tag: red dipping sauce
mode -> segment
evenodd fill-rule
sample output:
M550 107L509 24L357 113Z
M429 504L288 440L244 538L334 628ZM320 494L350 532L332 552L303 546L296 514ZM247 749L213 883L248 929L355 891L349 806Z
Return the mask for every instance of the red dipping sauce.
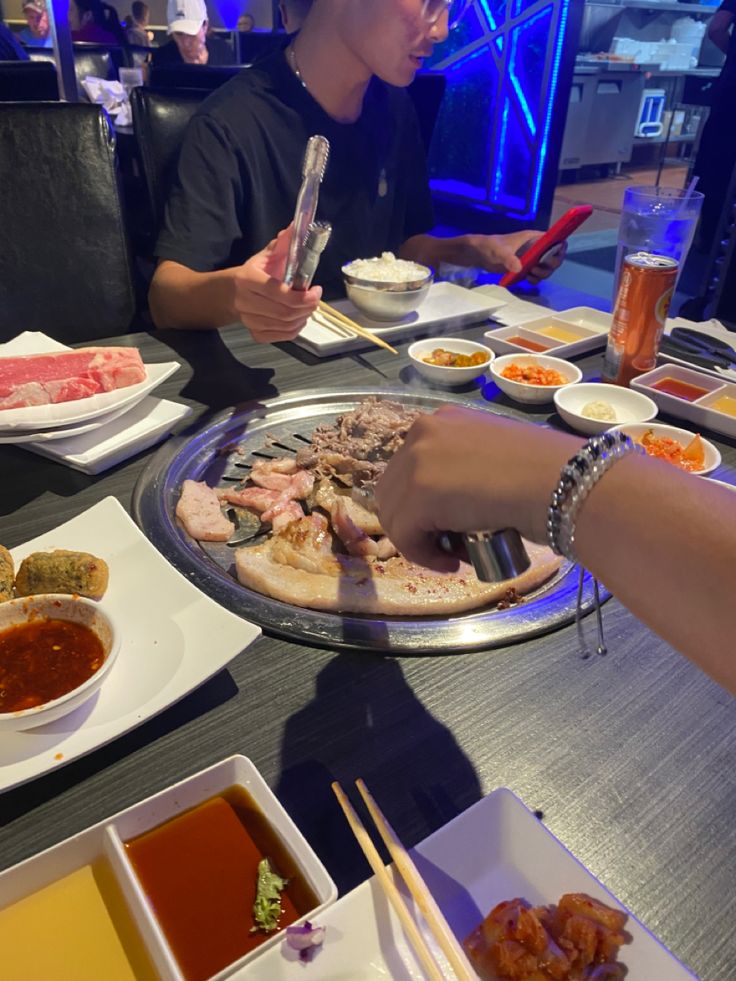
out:
M244 788L235 787L125 844L128 856L186 981L203 981L263 943L271 934L251 931L259 861L267 856L273 869L290 881L281 896L282 906L279 929L292 923L318 905L318 901L296 867L295 862Z
M549 351L549 346L534 341L521 336L506 337L507 342L511 343L537 353Z
M101 667L104 661L103 643L95 632L83 624L59 619L36 618L0 631L0 713L16 712L35 707L63 696L83 683Z
M657 390L676 397L686 401L693 402L708 394L708 390L704 388L670 377L665 377L654 383L651 387Z

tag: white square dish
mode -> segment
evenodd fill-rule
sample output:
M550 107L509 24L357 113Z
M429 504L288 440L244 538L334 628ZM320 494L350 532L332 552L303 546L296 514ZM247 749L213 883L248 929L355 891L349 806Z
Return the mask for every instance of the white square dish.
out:
M530 353L529 348L515 343L509 339L518 335L545 345L548 349L546 353L565 359L597 349L605 345L611 322L611 315L588 307L577 307L562 311L549 311L545 314L538 309L534 318L515 321L512 326L505 326L488 331L484 335L487 345L498 354ZM577 340L566 341L538 332L548 328L556 328L578 336Z
M125 843L234 788L243 788L262 814L276 839L280 840L316 899L316 905L306 916L319 916L336 898L337 890L326 869L250 760L238 754L185 779L42 852L0 873L0 936L2 932L3 911L86 866L104 863L126 907L124 916L131 919L147 959L163 981L183 981L183 974L128 854ZM232 971L256 959L282 939L282 930L268 937L256 948L211 977L218 980L230 976ZM58 965L66 970L65 977L75 977L74 964ZM24 981L28 975L4 974L8 981ZM104 960L105 948L98 943L96 954ZM117 948L119 942L109 935L105 940ZM110 911L120 915L120 906L118 902ZM132 936L128 930L119 932L119 937ZM42 951L38 956L45 962L49 955ZM118 954L127 960L125 949ZM16 910L10 909L5 915L13 915ZM15 951L6 949L5 956ZM28 958L27 949L21 956Z
M458 939L462 941L497 903L520 895L532 903L554 903L566 892L584 892L620 910L625 907L551 834L509 789L497 789L419 844L412 852L418 867ZM340 899L319 918L318 925L327 927L323 946L308 969L320 981L375 981L389 977L403 981L423 981L425 977L408 945L401 927L373 878ZM619 959L628 967L627 981L683 981L696 978L630 913L625 927L632 940L622 948ZM303 981L307 970L282 944L233 975L241 981ZM452 976L441 954L436 955L441 967ZM434 953L438 950L427 937Z
M59 548L90 552L104 558L110 569L110 584L104 598L105 606L125 625L119 657L101 689L80 708L57 721L28 732L4 733L0 746L0 793L74 760L122 735L169 707L218 672L260 635L260 628L219 606L184 578L152 546L115 498L110 497L50 532L11 550L16 567L30 552Z
M736 438L736 416L730 415L713 407L713 403L723 396L736 401L736 384L726 381L707 371L700 371L671 359L669 362L633 379L631 383L631 388L647 395L665 412L694 424L698 427L728 436ZM705 394L693 402L653 387L666 378L670 378L703 389Z
M367 318L348 299L336 301L333 306L348 317L390 343L396 339L419 334L442 325L443 333L486 320L492 312L502 306L503 302L447 282L433 283L426 298L417 310L399 322L392 324L381 323ZM348 328L344 331L328 329L311 318L294 342L317 354L330 355L349 350L361 349L372 346L370 342L354 334Z
M149 396L125 411L120 417L84 434L58 440L28 443L23 447L37 454L62 463L72 468L91 475L100 473L150 447L168 435L176 424L191 414L191 407L182 404Z

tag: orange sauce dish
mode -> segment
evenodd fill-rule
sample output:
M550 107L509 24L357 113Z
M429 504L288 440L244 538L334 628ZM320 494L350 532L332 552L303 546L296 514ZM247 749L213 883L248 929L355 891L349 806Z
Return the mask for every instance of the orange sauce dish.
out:
M0 713L17 712L38 706L60 697L75 689L95 673L104 663L104 650L102 642L95 632L83 624L64 620L39 617L0 631Z
M570 380L556 370L547 368L537 364L527 364L521 365L513 363L503 369L501 373L504 378L525 384L545 386L558 386L566 384Z
M654 383L651 387L656 390L673 396L689 402L693 402L708 394L708 390L699 386L667 376Z
M319 904L297 868L295 862L245 789L234 787L126 843L129 859L187 981L204 981L261 944L269 936L255 926L253 905L255 900L259 861L267 856L273 870L289 881L281 895L281 913L277 929L286 927Z

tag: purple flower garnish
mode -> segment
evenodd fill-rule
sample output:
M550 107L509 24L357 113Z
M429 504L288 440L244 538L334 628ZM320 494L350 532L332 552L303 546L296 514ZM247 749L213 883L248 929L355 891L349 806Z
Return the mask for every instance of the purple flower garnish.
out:
M299 957L302 962L308 963L316 952L316 949L323 944L326 927L315 926L307 921L301 926L290 926L286 928L286 942L289 947L299 952Z

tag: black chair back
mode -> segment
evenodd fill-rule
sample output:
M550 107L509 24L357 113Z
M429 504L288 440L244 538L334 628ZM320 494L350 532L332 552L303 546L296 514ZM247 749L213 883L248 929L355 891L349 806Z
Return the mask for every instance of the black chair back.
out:
M0 103L0 226L3 235L0 250L0 340L6 340L25 330L42 331L60 341L70 343L114 335L129 331L136 312L136 294L120 202L113 142L107 117L102 107L81 103Z
M253 64L286 46L289 40L289 36L282 32L252 31L248 32L237 32L238 61L242 64L248 65Z
M55 66L46 62L22 61L1 61L0 66L0 102L58 100L59 96L58 83Z
M152 213L156 227L160 226L166 201L178 158L180 148L187 125L197 108L208 94L206 90L170 89L158 89L150 87L137 87L132 90L131 101L134 129L136 134L142 167Z
M109 80L118 80L118 71L120 67L128 66L130 59L129 53L124 48L84 42L74 42L73 47L78 93L80 99L86 100L87 96L82 85L82 80L88 76L92 76ZM55 64L53 50L46 48L28 48L31 60L35 62L48 62Z
M446 87L446 78L443 73L427 71L417 74L407 90L414 103L418 115L420 130L426 154L429 155L431 143L440 107Z
M248 70L239 65L226 66L182 64L152 66L150 76L150 85L154 88L180 88L195 89L207 92L214 91L241 71Z

